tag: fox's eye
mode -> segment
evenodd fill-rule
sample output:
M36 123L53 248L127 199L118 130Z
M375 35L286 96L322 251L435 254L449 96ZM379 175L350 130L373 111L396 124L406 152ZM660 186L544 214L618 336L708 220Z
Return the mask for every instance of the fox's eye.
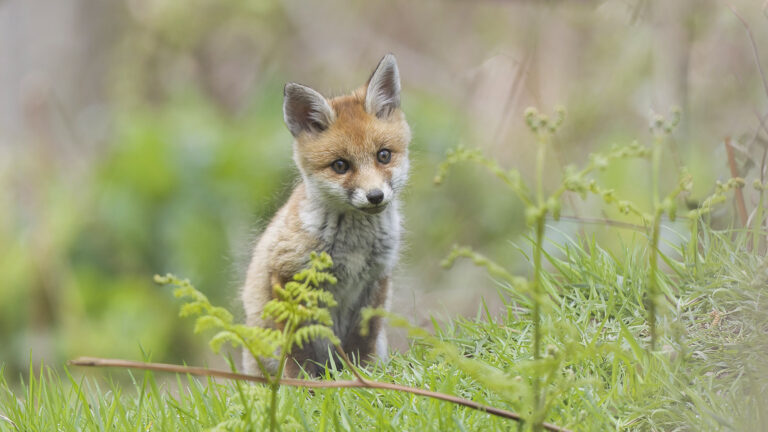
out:
M381 149L377 154L377 158L380 163L385 164L389 163L391 159L391 151L387 149Z
M343 174L347 172L349 168L349 163L346 161L342 159L336 159L331 165L332 169L337 173L339 174Z

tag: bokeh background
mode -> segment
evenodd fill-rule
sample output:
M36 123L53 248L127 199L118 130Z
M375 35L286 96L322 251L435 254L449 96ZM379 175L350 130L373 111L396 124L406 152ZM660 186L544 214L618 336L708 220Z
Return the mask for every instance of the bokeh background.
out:
M291 161L291 138L281 119L282 89L286 81L302 82L328 95L340 94L363 83L385 52L397 55L403 84L403 106L413 130L411 183L404 200L407 233L395 290L394 309L419 323L477 313L484 298L492 310L498 303L494 282L465 262L447 271L438 265L453 243L468 244L522 273L527 272L525 226L521 205L502 185L477 168L461 167L439 188L432 183L436 168L450 147L476 147L529 177L532 170L532 138L521 116L528 105L550 113L558 103L568 108L566 123L554 145L547 182L556 185L563 165L584 163L589 152L633 141L648 142L651 112L667 115L674 105L683 109L682 123L674 133L674 157L665 162L668 184L675 181L674 165L685 164L697 180L690 201L709 194L715 180L730 178L723 141L732 138L740 175L755 177L766 145L767 92L755 58L755 50L768 62L768 6L759 1L661 0L508 1L500 0L409 1L135 0L0 0L0 363L11 378L26 369L30 360L60 366L65 359L85 355L137 359L150 352L152 360L196 364L212 362L203 339L191 334L191 322L177 318L178 305L169 291L153 284L153 274L171 272L190 279L216 303L238 310L237 293L255 236L288 195L297 175ZM641 161L614 166L600 176L623 196L648 204L648 164ZM638 234L566 220L556 223L553 236L595 235L609 247ZM576 218L622 217L601 209L600 203L569 196L562 214ZM735 11L747 21L754 37L754 47ZM726 205L719 217L728 222L731 209ZM401 350L407 343L395 334L394 345Z

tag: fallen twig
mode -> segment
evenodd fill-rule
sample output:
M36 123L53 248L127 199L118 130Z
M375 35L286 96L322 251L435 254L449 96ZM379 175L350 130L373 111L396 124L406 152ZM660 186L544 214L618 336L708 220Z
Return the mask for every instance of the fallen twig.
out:
M357 380L319 381L289 378L281 378L278 384L295 387L320 388L364 388L399 391L446 401L501 417L519 421L525 421L519 414L506 410L485 405L466 399L442 393L395 384L368 380L364 379L352 368L353 372L356 376ZM69 361L69 365L92 367L107 367L137 369L163 372L180 373L262 383L266 384L271 382L264 377L198 367L181 366L172 364L139 362L129 360L83 357ZM556 425L544 422L540 425L546 430L560 432L571 432L570 430ZM342 357L346 363L350 361L342 351Z

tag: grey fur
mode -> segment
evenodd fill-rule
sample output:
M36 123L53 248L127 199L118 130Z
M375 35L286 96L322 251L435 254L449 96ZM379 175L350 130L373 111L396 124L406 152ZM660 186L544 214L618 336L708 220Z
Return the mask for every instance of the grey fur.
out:
M332 316L334 333L339 337L345 350L351 351L355 348L349 346L348 342L356 337L360 331L362 309L371 306L380 288L379 282L390 275L397 259L400 236L400 223L396 202L379 215L368 215L357 212L326 214L328 223L322 224L322 231L318 232L321 242L320 250L328 253L335 259L332 271L338 281L336 285L328 285L323 288L333 293L338 305L330 310ZM328 353L334 351L328 340L312 340L305 353L321 365L329 360ZM308 365L311 372L316 372L314 365ZM381 358L387 353L378 353Z

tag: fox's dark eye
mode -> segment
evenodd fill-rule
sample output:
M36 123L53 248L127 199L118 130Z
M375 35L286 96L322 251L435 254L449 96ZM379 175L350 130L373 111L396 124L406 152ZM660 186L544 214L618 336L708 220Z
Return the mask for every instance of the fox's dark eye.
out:
M385 164L389 163L391 159L391 151L387 149L381 149L383 150L379 150L377 154L377 158L380 163Z
M349 169L349 163L346 161L342 159L336 159L331 165L332 169L338 174L342 174L346 173Z

